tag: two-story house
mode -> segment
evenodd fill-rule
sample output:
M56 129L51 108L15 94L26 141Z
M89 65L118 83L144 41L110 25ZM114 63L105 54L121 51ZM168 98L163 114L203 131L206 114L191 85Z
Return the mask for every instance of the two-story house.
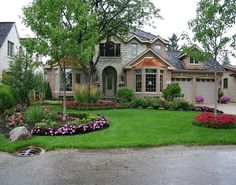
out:
M168 41L160 37L144 31L138 29L130 31L126 38L114 37L110 38L109 43L105 40L95 47L97 55L100 55L99 61L96 67L95 79L100 83L101 98L115 98L120 84L124 82L126 86L134 90L135 96L142 97L160 96L163 90L169 83L174 82L179 83L186 100L193 102L196 96L201 95L205 98L205 102L209 103L214 102L214 69L218 70L219 88L222 79L223 69L219 64L212 60L203 62L194 60L180 51L172 52L167 51L167 47ZM67 81L66 88L68 96L73 96L78 86L78 85L85 84L88 82L87 76L83 74L82 70L73 70L68 68L66 77ZM54 97L62 96L62 89L59 66L49 66L45 68L52 91Z
M0 22L0 81L2 78L3 72L7 70L9 66L9 63L14 54L18 52L20 48L20 40L17 28L15 22Z

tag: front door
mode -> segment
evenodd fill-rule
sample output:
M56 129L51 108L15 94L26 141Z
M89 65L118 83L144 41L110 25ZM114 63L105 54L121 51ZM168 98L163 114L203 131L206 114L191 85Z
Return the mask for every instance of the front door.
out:
M105 76L105 96L112 97L116 96L115 95L115 77L113 76Z

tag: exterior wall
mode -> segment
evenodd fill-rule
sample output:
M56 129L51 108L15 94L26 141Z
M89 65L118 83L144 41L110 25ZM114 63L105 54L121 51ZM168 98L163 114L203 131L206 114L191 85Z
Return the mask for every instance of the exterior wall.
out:
M182 59L184 65L186 69L190 69L194 70L195 69L199 70L200 69L204 69L203 64L203 63L199 61L199 63L197 64L191 64L190 61L190 57L184 57L183 60Z
M8 48L8 41L12 41L10 42L14 43L14 51L15 55L19 50L20 46L19 36L17 30L16 25L13 25L13 26L5 40L1 48L0 49L0 80L2 77L2 71L8 69L9 65L9 63L11 59L7 54Z
M229 70L226 70L226 71L223 76L222 79L222 89L224 93L224 95L228 96L230 97L232 101L236 101L236 76L230 76L230 74L236 74L236 72L233 72ZM223 88L223 79L226 78L228 79L228 88Z

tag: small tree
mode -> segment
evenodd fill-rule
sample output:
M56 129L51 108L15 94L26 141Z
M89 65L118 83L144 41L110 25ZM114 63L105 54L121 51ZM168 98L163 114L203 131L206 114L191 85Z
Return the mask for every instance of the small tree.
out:
M227 53L226 53L224 57L223 56L222 65L231 65L231 63Z
M90 1L87 2L82 0L68 0L70 1L60 0L53 1L51 0L36 0L29 6L24 8L23 11L24 15L23 20L26 26L30 27L33 32L35 33L36 37L35 39L27 40L24 44L28 51L34 51L42 55L49 56L51 57L51 64L57 64L60 68L62 77L63 97L63 118L65 121L66 115L66 69L70 66L86 65L95 52L95 44L97 40L98 30L96 20L96 14L91 11L90 6Z
M236 9L236 5L235 0L200 0L197 7L197 17L189 22L189 26L194 33L194 40L200 42L207 53L209 53L213 58L214 62L218 62L219 57L225 54L226 47L235 49L235 43L236 33L231 34L227 31L235 25ZM215 115L217 112L217 94L218 90L217 73L217 65L215 65L214 73L215 75Z
M178 40L179 42L179 36L178 38L177 34L173 33L171 36L170 38L169 36L169 43L167 47L168 49L168 51L178 51L179 49Z
M163 95L166 100L171 101L175 98L177 97L181 97L182 96L181 91L181 89L178 83L170 83L163 91Z
M32 56L28 54L21 53L20 55L15 55L11 61L9 66L8 73L3 81L3 82L11 87L16 91L21 103L29 103L28 93L35 88L34 80L34 70L38 67L39 63L32 60Z

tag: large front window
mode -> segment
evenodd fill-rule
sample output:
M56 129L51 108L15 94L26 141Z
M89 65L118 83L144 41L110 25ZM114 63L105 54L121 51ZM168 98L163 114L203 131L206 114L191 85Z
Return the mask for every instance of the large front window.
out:
M136 72L136 92L142 92L142 70L140 69L135 70Z
M146 76L146 85L145 83L146 87L146 92L156 92L156 74L157 70L155 69L147 69L145 70Z
M106 43L100 43L99 46L99 52L100 56L105 57L120 57L120 50L121 48L119 43L115 43L110 41Z
M72 91L72 70L70 69L66 69L65 74L66 85L65 90L68 91Z

